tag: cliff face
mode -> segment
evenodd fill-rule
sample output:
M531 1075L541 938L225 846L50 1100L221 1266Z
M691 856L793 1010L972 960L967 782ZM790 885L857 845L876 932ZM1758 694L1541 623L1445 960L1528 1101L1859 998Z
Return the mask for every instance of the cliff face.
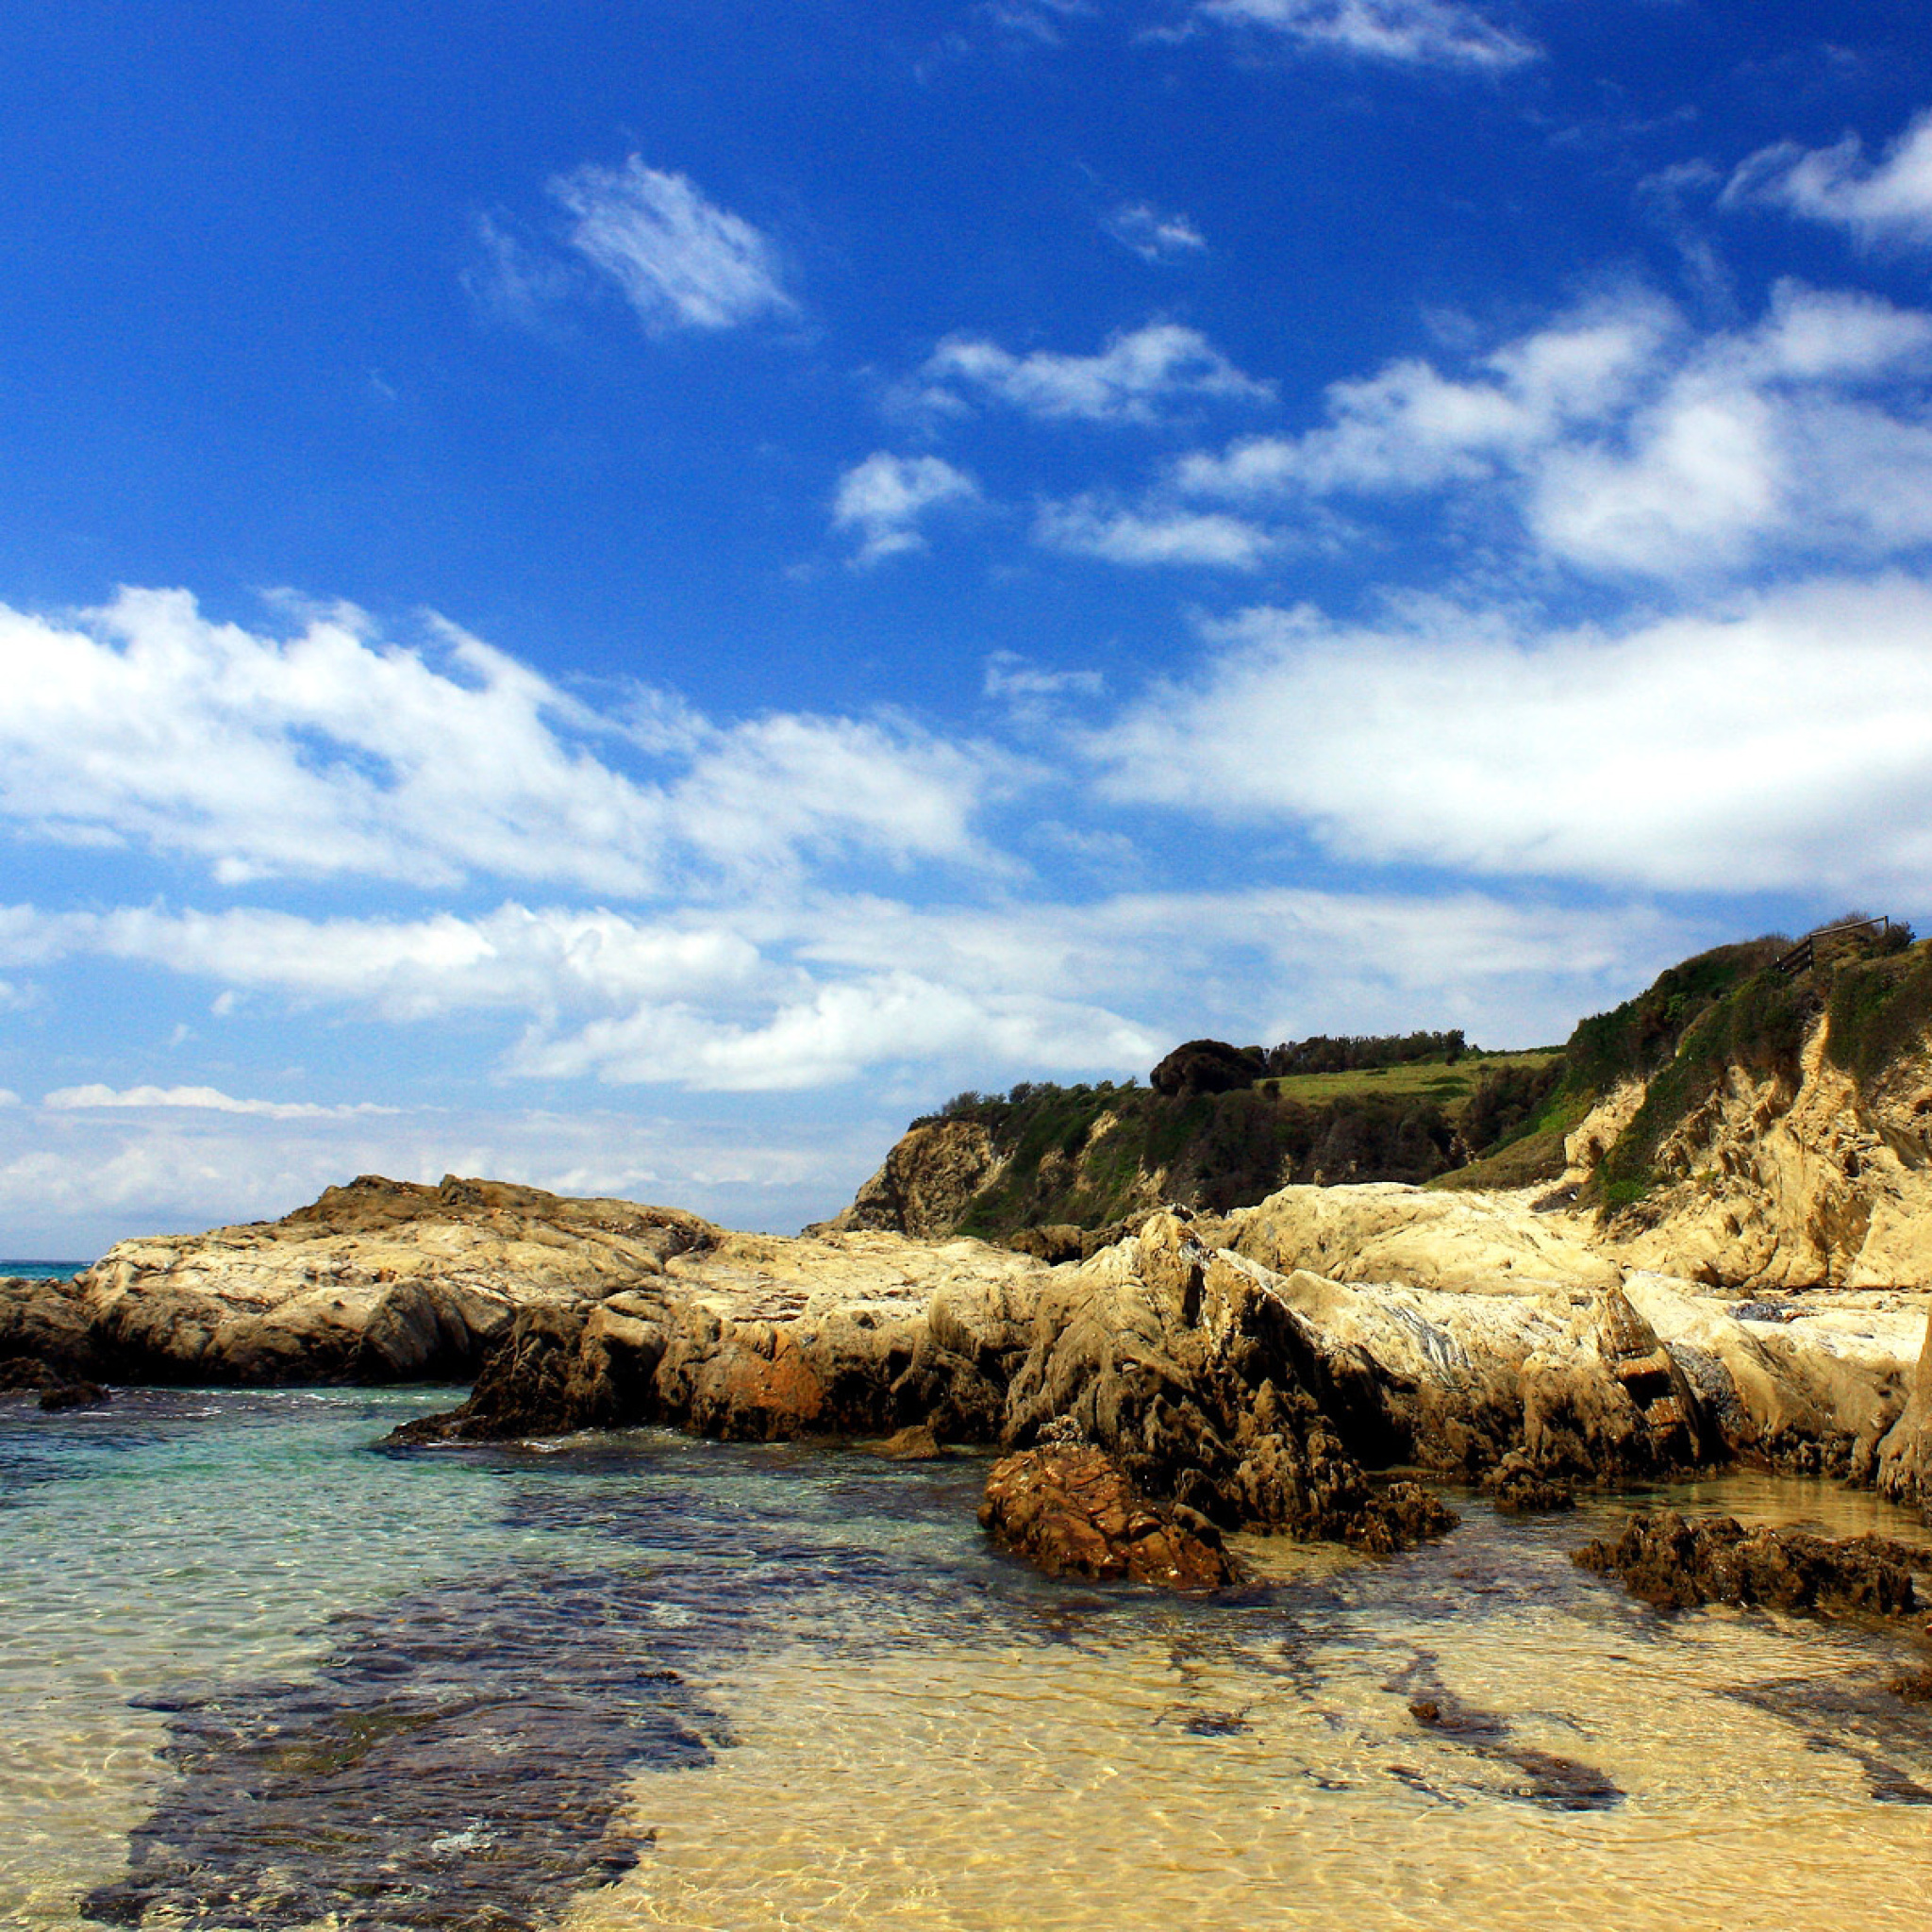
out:
M984 1124L960 1118L914 1125L890 1151L880 1169L860 1188L852 1205L823 1228L827 1231L865 1229L901 1233L919 1240L941 1239L958 1228L974 1195L1000 1177L1008 1163Z
M1660 1141L1651 1160L1659 1181L1642 1200L1606 1216L1600 1243L1630 1264L1709 1282L1756 1289L1932 1287L1932 1058L1923 1050L1904 1056L1867 1087L1831 1060L1831 1020L1827 1013L1816 1019L1800 1050L1795 1075L1732 1066ZM1612 1157L1613 1138L1585 1173Z

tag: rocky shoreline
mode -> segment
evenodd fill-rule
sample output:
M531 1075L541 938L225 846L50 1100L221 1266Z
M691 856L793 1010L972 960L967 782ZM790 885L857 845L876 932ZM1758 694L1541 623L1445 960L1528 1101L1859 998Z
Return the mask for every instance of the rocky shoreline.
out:
M1391 1551L1441 1532L1455 1518L1414 1474L1490 1485L1502 1507L1557 1507L1572 1484L1624 1485L1735 1464L1845 1478L1922 1511L1932 1497L1932 1295L1877 1289L1754 1297L1629 1267L1590 1246L1581 1224L1514 1195L1431 1194L1405 1187L1291 1188L1221 1219L1158 1211L1085 1258L1058 1264L1009 1248L835 1227L791 1240L733 1233L677 1210L457 1178L428 1189L365 1176L280 1222L121 1245L75 1282L0 1285L0 1379L39 1391L111 1380L255 1384L476 1378L466 1403L402 1432L409 1442L498 1441L649 1423L731 1440L923 1436L1019 1455L1059 1450L1057 1498L1008 1538L1047 1567L1204 1579L1220 1533L1250 1529ZM1106 1556L1091 1555L1094 1524L1116 1524ZM1132 1548L1158 1531L1162 1560Z

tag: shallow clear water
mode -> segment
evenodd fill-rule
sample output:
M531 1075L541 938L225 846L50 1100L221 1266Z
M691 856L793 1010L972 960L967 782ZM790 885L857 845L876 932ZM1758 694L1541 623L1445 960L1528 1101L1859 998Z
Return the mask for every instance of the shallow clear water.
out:
M0 1685L8 1741L0 1790L0 1924L286 1928L534 1927L1471 1927L1923 1928L1932 1880L1932 1712L1891 1695L1887 1680L1925 1658L1909 1635L1726 1610L1660 1618L1566 1558L1624 1506L1523 1524L1463 1496L1464 1525L1440 1546L1387 1561L1254 1541L1255 1587L1210 1604L1048 1583L989 1551L973 1523L983 1463L895 1466L835 1449L723 1447L649 1432L520 1450L384 1452L383 1433L452 1393L125 1391L102 1411L0 1410ZM1899 1514L1824 1486L1740 1479L1671 1492L1681 1507L1905 1534Z

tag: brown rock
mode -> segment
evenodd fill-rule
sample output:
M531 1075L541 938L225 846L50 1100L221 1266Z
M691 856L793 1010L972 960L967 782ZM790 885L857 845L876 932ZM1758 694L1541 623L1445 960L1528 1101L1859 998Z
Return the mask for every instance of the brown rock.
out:
M942 1457L945 1452L930 1425L918 1424L900 1429L882 1441L868 1446L872 1453L885 1459L899 1461L935 1460Z
M1058 1443L1005 1457L991 1471L979 1514L980 1524L1005 1545L1050 1575L1078 1574L1101 1580L1125 1578L1161 1588L1187 1591L1213 1591L1236 1579L1237 1571L1211 1522L1182 1506L1156 1506L1141 1495L1118 1466L1091 1443Z
M1916 1605L1912 1570L1926 1565L1927 1556L1890 1540L1869 1536L1840 1541L1760 1526L1747 1529L1728 1516L1690 1522L1674 1510L1634 1513L1617 1539L1595 1541L1572 1555L1580 1567L1622 1576L1631 1592L1661 1607L1690 1607L1712 1602L1809 1610L1856 1610L1887 1617L1908 1615Z

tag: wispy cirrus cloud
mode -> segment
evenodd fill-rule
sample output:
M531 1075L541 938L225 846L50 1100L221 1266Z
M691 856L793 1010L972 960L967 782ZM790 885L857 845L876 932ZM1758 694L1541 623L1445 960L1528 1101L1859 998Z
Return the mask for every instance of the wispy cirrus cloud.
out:
M1206 239L1186 213L1163 210L1145 201L1124 204L1109 210L1101 223L1105 232L1118 243L1148 263L1169 263L1207 252Z
M797 305L784 287L777 252L770 238L738 215L712 203L685 175L650 169L634 154L619 169L588 164L550 181L549 192L573 219L568 241L587 260L617 285L646 328L656 333L680 328L721 330L770 314L792 312Z
M307 1102L278 1102L256 1098L237 1098L210 1086L142 1086L118 1091L99 1082L52 1091L44 1096L42 1106L58 1110L114 1108L128 1109L179 1109L255 1116L275 1121L319 1120L345 1120L373 1115L394 1115L401 1109L371 1103L327 1105Z
M1107 424L1144 424L1158 421L1176 404L1201 400L1254 404L1273 400L1274 386L1245 375L1196 330L1173 323L1155 323L1110 338L1098 353L1084 356L1039 349L1020 356L986 339L955 335L941 343L923 369L916 402L945 411L958 411L969 399L1002 404L1044 421L1080 421Z
M1226 25L1273 33L1302 48L1407 65L1500 72L1522 66L1541 57L1537 44L1501 25L1484 12L1458 0L1202 0L1197 11L1205 18Z
M1169 505L1151 508L1129 508L1104 495L1089 494L1062 502L1041 505L1034 522L1033 538L1043 548L1134 567L1207 565L1245 571L1254 569L1282 547L1283 539L1257 523L1222 511Z
M1867 159L1861 139L1850 133L1829 147L1809 150L1789 141L1757 151L1737 168L1723 192L1730 204L1756 202L1780 207L1798 216L1848 230L1865 242L1932 243L1932 109L1920 114L1874 162Z
M841 475L833 499L833 526L858 534L861 541L855 561L869 565L890 557L926 548L926 541L918 526L927 512L941 506L974 501L979 495L978 486L970 475L934 456L905 457L880 450Z

